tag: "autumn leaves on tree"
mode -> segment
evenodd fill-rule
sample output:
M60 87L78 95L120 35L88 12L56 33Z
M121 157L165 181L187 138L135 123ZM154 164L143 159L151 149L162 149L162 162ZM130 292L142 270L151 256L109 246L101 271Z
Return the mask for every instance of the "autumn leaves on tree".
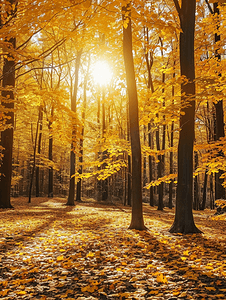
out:
M2 1L0 25L1 44L1 156L0 207L11 208L10 195L29 195L29 202L32 195L40 196L46 194L50 197L57 194L67 197L66 204L72 206L84 196L92 197L99 201L119 201L132 206L131 229L146 230L143 218L143 203L147 202L161 210L167 205L171 208L175 205L175 219L170 231L184 233L199 232L194 223L192 210L214 205L214 198L225 198L224 180L225 176L225 136L224 132L225 60L224 51L226 36L223 29L225 24L225 1L191 0L137 1L41 1L37 4L32 1L18 0ZM108 81L106 69L108 65L111 75ZM95 65L99 65L98 70L94 71Z

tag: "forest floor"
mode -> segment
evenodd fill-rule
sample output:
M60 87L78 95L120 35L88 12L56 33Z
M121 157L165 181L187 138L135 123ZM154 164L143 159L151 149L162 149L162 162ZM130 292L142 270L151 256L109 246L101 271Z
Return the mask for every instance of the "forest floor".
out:
M174 219L174 211L166 208L162 213L144 204L144 211L145 224L149 230L141 232L127 229L130 223L131 209L124 206L100 204L89 198L73 207L64 206L66 199L58 198L33 198L31 204L27 204L27 198L12 198L14 209L0 210L0 299L68 299L87 299L91 300L100 299L166 299L170 300L183 299L226 299L226 214L219 216L214 216L214 211L194 212L195 224L205 233L196 235L170 234L168 231Z

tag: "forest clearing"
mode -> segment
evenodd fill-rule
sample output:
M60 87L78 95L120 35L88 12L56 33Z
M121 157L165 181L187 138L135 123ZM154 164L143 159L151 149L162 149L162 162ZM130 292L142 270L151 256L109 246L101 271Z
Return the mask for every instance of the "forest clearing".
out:
M225 236L226 226L226 218L225 214L214 216L214 211L208 210L204 212L196 211L194 215L195 221L204 234L194 234L186 235L169 233L168 231L173 221L174 211L167 208L163 211L158 211L148 204L144 205L144 217L147 231L128 230L130 220L131 208L119 204L113 205L97 202L92 199L87 198L81 203L76 203L76 206L65 206L66 199L60 198L34 198L29 205L26 197L12 198L14 210L0 210L0 291L1 299L44 299L48 300L59 299L121 299L150 299L155 300L197 299L201 300L220 299L225 299L226 291L226 240Z

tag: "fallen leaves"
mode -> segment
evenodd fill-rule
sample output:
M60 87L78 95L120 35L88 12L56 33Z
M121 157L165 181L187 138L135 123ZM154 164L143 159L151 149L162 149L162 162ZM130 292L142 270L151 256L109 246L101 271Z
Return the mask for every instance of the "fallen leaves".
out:
M225 237L220 234L225 228L222 220L218 221L208 218L196 216L196 223L204 228L205 235L172 235L167 232L174 216L170 212L162 214L145 205L145 218L149 232L140 232L127 229L130 219L130 208L124 208L124 212L113 207L103 206L97 203L82 203L70 208L63 205L63 199L43 200L42 204L37 202L30 207L30 214L26 203L22 206L17 206L14 202L15 210L1 210L0 231L0 255L1 261L0 274L0 296L4 299L96 299L159 299L206 299L225 299L226 288Z

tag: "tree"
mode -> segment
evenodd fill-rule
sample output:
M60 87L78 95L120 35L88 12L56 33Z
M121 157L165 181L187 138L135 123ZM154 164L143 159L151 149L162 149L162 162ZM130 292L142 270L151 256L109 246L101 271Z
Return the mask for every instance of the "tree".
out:
M69 193L68 200L66 204L67 205L74 206L75 190L75 150L76 130L76 126L75 122L76 122L75 116L73 116L72 119L72 128L73 126L72 133L72 141L71 145L70 162L70 176ZM82 54L82 50L79 50L77 54L75 69L75 74L74 89L72 93L71 100L71 109L74 114L76 113L76 105L78 85L78 79L80 62Z
M2 75L2 105L5 111L6 120L5 125L5 130L1 132L2 159L1 163L0 172L0 207L5 208L12 208L10 201L11 182L12 172L12 162L13 140L14 114L14 99L15 77L15 61L14 57L13 52L16 46L16 38L13 36L9 36L9 38L5 40L6 46L6 52L4 56L4 61ZM16 11L15 0L10 0L9 2L10 10L6 12L7 18L12 19L16 16ZM4 27L4 22L1 18L0 23L0 27ZM4 21L7 23L7 20Z
M180 129L178 149L178 178L176 200L176 210L174 222L169 232L186 233L197 233L201 231L195 226L192 212L193 194L193 148L195 136L194 126L195 112L195 72L194 49L195 12L196 10L196 0L182 0L180 8L178 0L174 0L175 5L179 16L181 28L182 30L180 34L180 64L181 76L185 76L189 82L181 84L181 101L182 106L180 120Z
M215 125L215 131L214 138L216 141L225 136L224 127L224 115L223 104L223 100L221 100L216 103L214 103L215 111L215 116L216 120ZM222 185L224 181L221 177L221 176L224 172L220 169L219 172L215 174L215 199L219 199L221 198L225 199L225 189ZM213 11L211 11L212 14L216 14L218 17L220 13L218 5L218 2L214 2L216 3L213 3ZM214 41L216 45L219 42L221 37L220 36L217 31L218 29L219 31L219 26L218 24L214 37ZM215 56L217 59L219 63L221 59L221 54L219 53L219 49L215 49ZM220 157L224 156L222 149L217 156L221 156ZM221 76L220 72L218 75Z
M141 151L139 131L138 103L137 92L133 58L132 47L132 39L131 16L131 5L130 1L127 5L122 8L123 18L123 52L126 75L127 90L128 94L129 102L129 113L130 135L131 144L132 160L132 216L131 223L129 227L130 229L143 230L145 229L143 217L142 206L142 190L141 167Z

